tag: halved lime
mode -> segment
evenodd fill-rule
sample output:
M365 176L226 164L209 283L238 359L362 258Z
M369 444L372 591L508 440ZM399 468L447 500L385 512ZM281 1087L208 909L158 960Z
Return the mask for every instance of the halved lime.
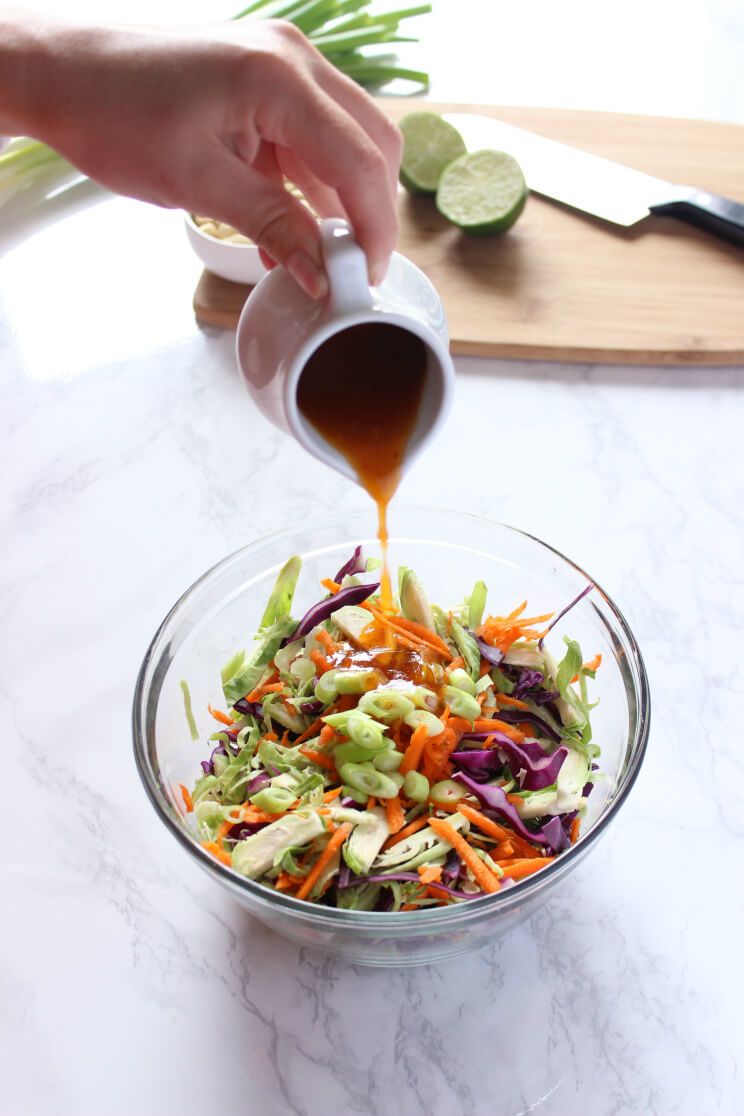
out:
M442 174L436 194L436 204L439 212L470 235L485 236L502 233L512 226L523 210L528 192L523 174L516 160L508 153L491 150L481 150L463 155L450 164Z
M412 193L435 194L443 170L466 151L466 145L457 130L438 115L431 112L414 112L403 117L399 124L404 140L404 146L399 176L402 185Z

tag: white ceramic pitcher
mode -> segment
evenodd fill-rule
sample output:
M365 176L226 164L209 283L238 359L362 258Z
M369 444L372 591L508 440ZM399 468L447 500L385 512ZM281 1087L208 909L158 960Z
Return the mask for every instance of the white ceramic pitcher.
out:
M277 427L293 435L306 450L344 475L357 479L351 466L300 413L297 403L298 384L310 356L331 336L362 323L381 323L397 326L419 337L426 346L428 357L421 406L404 459L404 469L443 424L450 406L454 382L454 371L448 348L448 333L442 302L428 277L406 258L394 252L385 280L379 287L369 288L365 255L356 243L348 223L339 219L321 220L322 251L331 293L322 301L313 301L281 266L263 276L247 299L238 324L236 345L238 365L250 394L261 412Z

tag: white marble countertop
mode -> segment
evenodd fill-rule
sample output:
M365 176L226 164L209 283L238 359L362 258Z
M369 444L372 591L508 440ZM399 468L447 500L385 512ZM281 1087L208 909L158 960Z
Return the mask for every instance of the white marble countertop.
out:
M195 576L232 549L287 520L365 506L362 495L270 428L252 409L236 377L230 335L196 329L189 304L198 272L177 217L117 198L99 202L22 236L0 261L0 525L0 730L4 763L0 1007L0 1111L5 1116L201 1116L204 1111L306 1116L693 1116L744 1112L741 958L744 773L741 744L744 518L744 369L634 369L459 359L455 411L439 446L404 481L400 499L465 507L523 527L568 553L598 578L627 614L647 660L655 711L647 760L631 797L603 842L542 910L498 947L436 967L405 971L358 970L300 950L254 924L181 854L147 803L133 765L129 724L132 689L142 654L163 614ZM521 61L521 85L490 98L744 119L732 42L737 42L734 5L677 5L669 28L660 4L629 4L617 36L626 46L640 41L634 18L666 38L656 95L646 67L648 39L629 58L590 70L597 97L581 101L575 28L601 33L578 2L560 5L567 45L558 65L545 44ZM488 96L484 76L443 50L453 21L441 4L431 24L435 96L471 99ZM489 492L464 478L486 476L498 460L519 462L512 484ZM476 416L498 416L498 440L472 437ZM515 53L490 47L494 62L516 75Z

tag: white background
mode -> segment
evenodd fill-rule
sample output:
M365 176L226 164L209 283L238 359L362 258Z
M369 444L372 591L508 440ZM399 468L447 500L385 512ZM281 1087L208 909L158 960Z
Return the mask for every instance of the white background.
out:
M593 573L624 609L646 656L654 703L652 738L642 776L612 831L554 899L501 946L442 967L406 973L355 970L302 952L252 925L187 860L159 825L140 788L131 757L128 706L141 656L161 617L192 579L233 548L290 520L366 506L362 496L265 424L237 383L230 336L196 329L189 304L199 271L176 215L93 194L96 203L47 226L0 227L7 252L0 262L0 734L3 755L0 1027L2 1116L200 1116L205 1111L310 1116L507 1116L535 1112L551 1116L728 1116L744 1110L741 1064L741 865L744 859L741 740L744 507L742 369L637 369L460 360L456 406L440 445L403 481L401 500L460 506L513 523L546 539ZM742 17L736 4L539 2L514 4L451 0L418 25L425 42L404 57L430 66L433 97L709 117L744 123ZM230 7L124 1L74 6L121 19L222 18Z

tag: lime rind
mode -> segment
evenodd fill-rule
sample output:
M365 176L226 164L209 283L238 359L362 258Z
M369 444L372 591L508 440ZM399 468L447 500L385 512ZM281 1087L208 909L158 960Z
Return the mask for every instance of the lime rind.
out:
M528 192L524 177L517 161L506 152L483 150L465 154L449 164L441 176L436 195L436 204L440 213L468 234L476 236L488 236L504 232L513 225L523 210Z
M446 167L466 152L466 146L458 131L438 115L430 112L416 112L404 116L399 125L404 141L404 145L399 175L401 183L409 192L419 194L435 194L442 174Z

